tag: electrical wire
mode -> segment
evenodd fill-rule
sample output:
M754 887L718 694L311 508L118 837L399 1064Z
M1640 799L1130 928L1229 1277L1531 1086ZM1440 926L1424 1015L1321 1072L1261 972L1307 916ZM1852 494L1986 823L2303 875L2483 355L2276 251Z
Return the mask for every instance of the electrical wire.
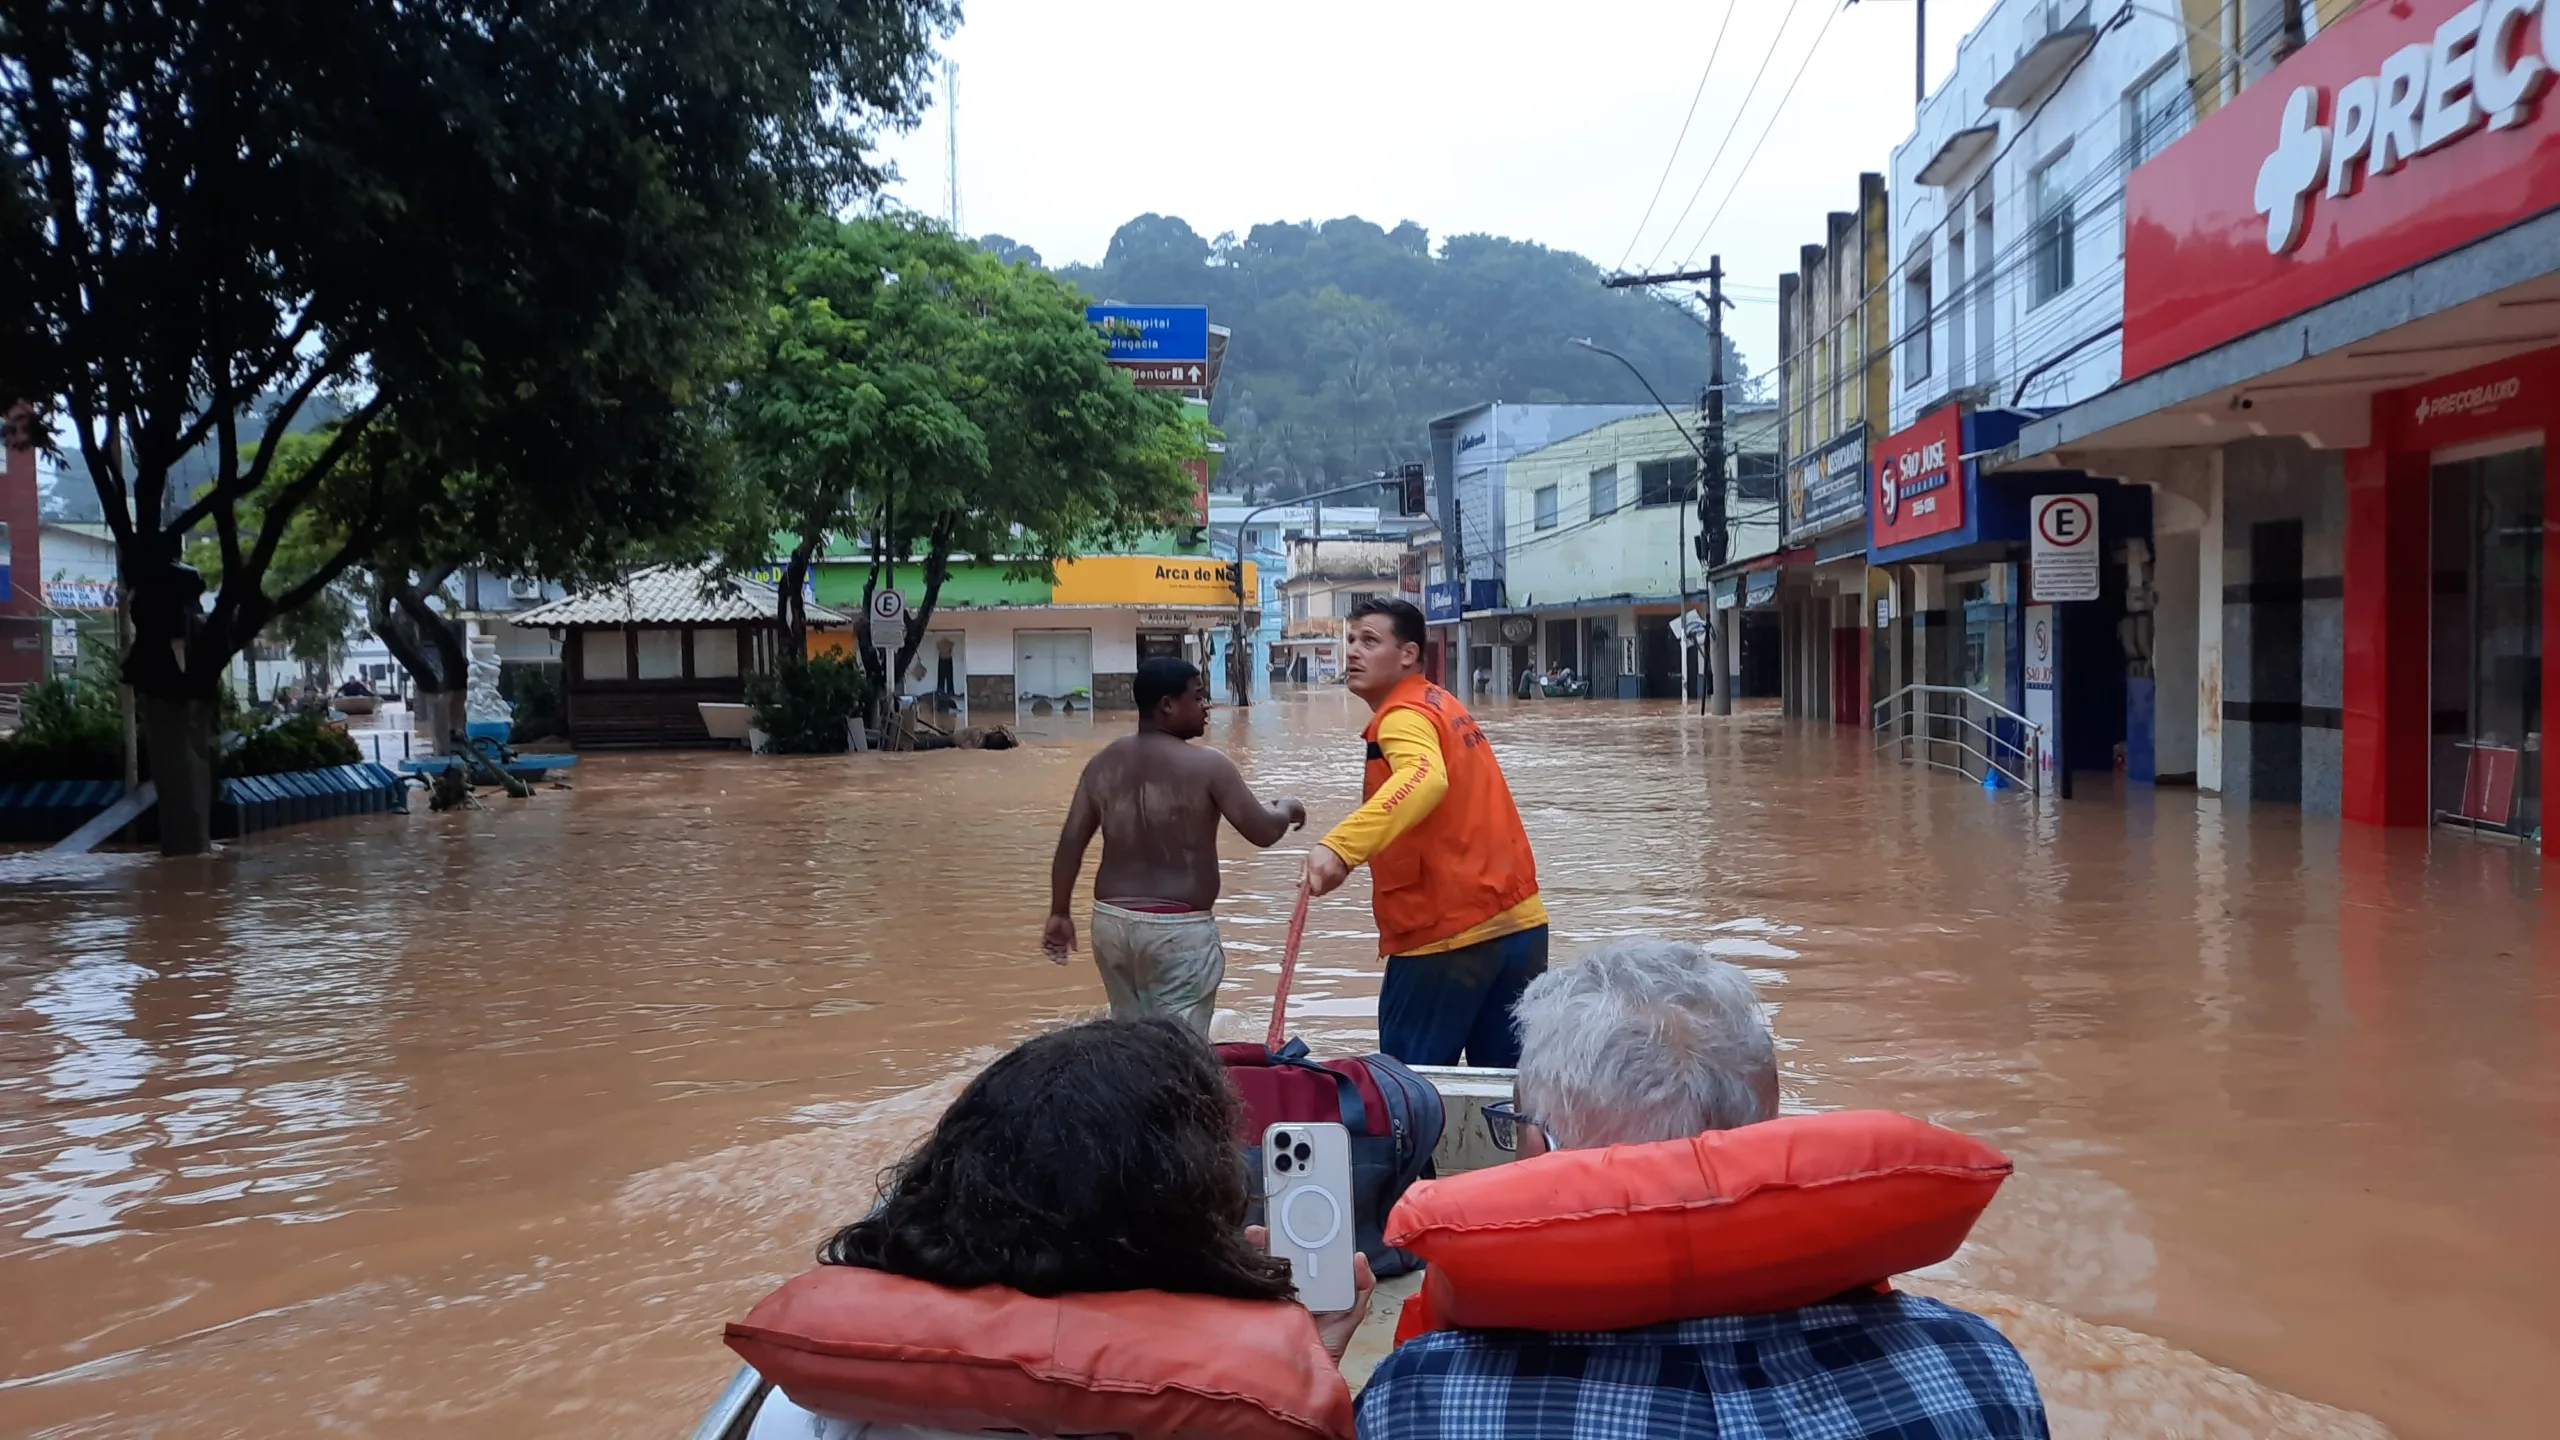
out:
M1707 87L1735 11L1740 7L1742 0L1728 0L1723 19L1712 42L1709 56L1655 190L1616 267L1621 273L1655 211Z
M1709 236L1745 180L1770 134L1781 117L1843 6L1834 5L1826 10L1824 20L1795 73L1738 171L1734 175L1722 199L1685 254L1678 268L1685 269Z
M2021 283L2023 267L2034 260L2041 238L2032 224L1995 257L1988 269L1977 265L1975 276L1958 279L1956 287L1933 299L1928 312L1898 331L1889 326L1886 344L1866 346L1867 359L1859 366L1860 374L1889 361L1926 330L1933 334L1937 320L1960 305L1997 300L2002 285ZM2055 83L2033 113L2022 121L1985 168L1985 175L1997 175L1999 164L2034 127L2037 120L2100 46L2094 42ZM2121 189L2116 183L2118 169L2145 137L2133 137L2115 148L2072 193L2075 200L2105 188L2121 200ZM1859 316L1898 279L1905 277L1919 258L1934 258L1934 244L1906 245L1905 258L1890 265L1882 279L1862 293L1846 310ZM2238 67L2237 58L2226 49L2223 59L2186 82L2190 116L2204 92L2219 88ZM1781 373L1790 366L1800 365L1816 344L1825 342L1847 323L1844 319L1781 355L1770 370ZM2098 42L2130 21L2137 8L2126 3L2098 29ZM1916 239L1929 242L1940 228L1962 217L1958 207L1948 206ZM2119 123L2120 116L2112 110L2066 138L2073 143L2101 128ZM2191 24L2182 28L2203 33Z
M1729 127L1683 209L1670 226L1663 243L1648 262L1647 270L1658 271L1663 254L1670 249L1672 241L1684 226L1730 144L1734 131L1739 128L1742 119L1803 0L1790 0L1789 7L1769 45L1735 114L1733 125Z

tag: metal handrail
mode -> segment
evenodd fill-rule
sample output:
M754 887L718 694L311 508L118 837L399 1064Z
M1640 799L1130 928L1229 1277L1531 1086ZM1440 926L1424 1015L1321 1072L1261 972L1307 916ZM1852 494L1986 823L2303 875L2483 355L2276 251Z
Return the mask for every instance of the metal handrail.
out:
M1905 686L1870 708L1879 711L1913 693L1942 694L1960 697L1979 703L1987 709L2021 724L2040 731L2042 727L2027 717L1968 687L1932 684L1914 683Z
M1905 746L1902 758L1977 780L1994 770L2018 788L2040 795L2045 727L1978 692L1965 687L1914 683L1874 704L1876 752L1891 744ZM1982 738L1980 747L1962 734L1912 734L1912 721L1952 723ZM1999 734L1969 711L1977 704L1992 716L2015 722L2021 735L2014 741ZM1933 696L1955 697L1960 707L1952 711L1920 708L1915 700ZM1978 770L1940 756L1945 747L1976 763ZM1916 742L1922 748L1916 756L1907 748ZM2003 763L2003 751L2015 765Z

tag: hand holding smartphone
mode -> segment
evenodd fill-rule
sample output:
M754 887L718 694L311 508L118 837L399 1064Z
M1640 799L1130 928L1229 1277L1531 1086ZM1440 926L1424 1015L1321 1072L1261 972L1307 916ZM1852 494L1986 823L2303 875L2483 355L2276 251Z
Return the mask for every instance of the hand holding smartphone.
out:
M1355 1264L1358 1256L1352 1202L1350 1144L1347 1130L1341 1124L1284 1122L1267 1127L1263 1143L1263 1187L1270 1253L1289 1260L1299 1301L1317 1315L1351 1310L1359 1299Z

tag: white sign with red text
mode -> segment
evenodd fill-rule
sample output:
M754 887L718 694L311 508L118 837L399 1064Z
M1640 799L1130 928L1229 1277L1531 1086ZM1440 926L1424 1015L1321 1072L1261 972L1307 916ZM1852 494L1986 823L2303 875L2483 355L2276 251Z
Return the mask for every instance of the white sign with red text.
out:
M2097 496L2089 494L2035 496L2031 506L2031 601L2037 603L2082 601L2099 599L2101 587L2099 530Z

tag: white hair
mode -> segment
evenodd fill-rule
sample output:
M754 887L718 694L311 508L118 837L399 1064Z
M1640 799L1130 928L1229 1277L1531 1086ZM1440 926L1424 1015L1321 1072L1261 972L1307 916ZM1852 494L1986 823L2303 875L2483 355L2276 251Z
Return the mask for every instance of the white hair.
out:
M1697 945L1660 939L1611 941L1532 981L1513 1010L1522 1043L1517 1094L1522 1111L1541 1123L1558 1148L1589 1148L1692 1137L1709 1130L1734 1128L1774 1117L1777 1091L1774 1045L1752 982L1741 968L1713 958Z

